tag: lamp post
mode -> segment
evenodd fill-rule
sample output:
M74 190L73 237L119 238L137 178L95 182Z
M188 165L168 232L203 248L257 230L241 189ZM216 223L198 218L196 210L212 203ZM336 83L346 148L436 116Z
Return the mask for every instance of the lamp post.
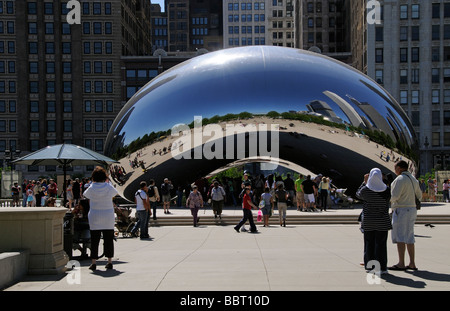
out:
M12 152L8 149L5 150L4 158L6 163L9 163L10 169L10 185L8 189L11 190L13 184L13 172L12 161L19 157L21 151L16 149L15 152Z
M425 157L426 155L425 164L425 172L424 176L427 173L428 169L428 156L427 158L428 151L429 141L428 143L428 138L426 135L424 143L425 151Z

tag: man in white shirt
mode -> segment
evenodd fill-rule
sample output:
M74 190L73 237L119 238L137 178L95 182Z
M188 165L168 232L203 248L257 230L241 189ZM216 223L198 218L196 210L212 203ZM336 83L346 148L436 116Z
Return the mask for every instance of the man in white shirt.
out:
M392 241L397 244L399 260L397 264L388 269L393 270L417 270L415 263L415 251L414 226L417 216L417 211L415 202L415 198L422 199L422 193L418 182L408 170L408 163L402 160L396 163L394 168L397 178L391 183L391 207L393 212L392 217ZM407 249L410 260L409 266L405 266L405 250Z
M149 238L148 229L149 218L151 213L148 196L147 195L147 184L144 180L140 184L140 188L135 194L136 214L137 221L131 232L134 236L139 228L140 230L140 238L145 239Z

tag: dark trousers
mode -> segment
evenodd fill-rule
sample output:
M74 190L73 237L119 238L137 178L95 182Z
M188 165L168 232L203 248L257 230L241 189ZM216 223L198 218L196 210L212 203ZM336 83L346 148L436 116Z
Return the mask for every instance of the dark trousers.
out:
M248 209L243 209L243 217L239 223L235 228L235 229L239 230L242 225L244 225L247 220L249 221L251 231L254 232L257 230L255 225L254 223L252 211Z
M90 230L91 236L91 258L93 259L97 259L99 258L98 251L102 232L103 234L103 238L104 242L103 244L105 257L110 258L114 257L114 230L112 229L110 230Z
M156 217L156 211L158 204L158 203L159 202L155 201L156 202L150 201L150 206L153 210L153 220L154 220L158 219Z
M193 217L193 225L196 226L198 221L198 215L199 207L193 207L195 208L190 208L191 212L191 214Z
M375 268L367 265L369 261L374 260L379 261L381 271L387 270L387 243L388 231L364 231L364 259L365 267L371 270Z
M326 210L327 206L328 191L324 189L322 189L320 193L321 203L321 207Z

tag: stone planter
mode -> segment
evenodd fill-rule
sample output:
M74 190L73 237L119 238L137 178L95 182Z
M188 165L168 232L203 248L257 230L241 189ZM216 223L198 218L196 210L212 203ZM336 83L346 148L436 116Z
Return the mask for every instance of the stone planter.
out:
M65 266L69 259L67 255L64 251L64 239L63 220L67 209L63 208L45 207L15 207L13 208L0 208L0 252L8 252L20 249L25 249L29 250L29 255L28 274L57 274L62 273L66 270Z

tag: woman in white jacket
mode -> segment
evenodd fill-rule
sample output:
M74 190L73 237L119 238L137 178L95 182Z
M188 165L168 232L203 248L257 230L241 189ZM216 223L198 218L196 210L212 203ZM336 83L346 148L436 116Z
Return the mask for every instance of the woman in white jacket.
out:
M97 165L91 176L92 182L90 186L84 191L83 196L88 199L90 208L88 215L91 237L91 253L92 263L89 269L96 271L96 261L98 258L98 249L101 235L103 232L104 248L104 255L109 259L105 269L112 269L112 258L114 254L114 232L115 220L114 207L112 199L118 194L117 190L107 181L108 177L105 169Z

